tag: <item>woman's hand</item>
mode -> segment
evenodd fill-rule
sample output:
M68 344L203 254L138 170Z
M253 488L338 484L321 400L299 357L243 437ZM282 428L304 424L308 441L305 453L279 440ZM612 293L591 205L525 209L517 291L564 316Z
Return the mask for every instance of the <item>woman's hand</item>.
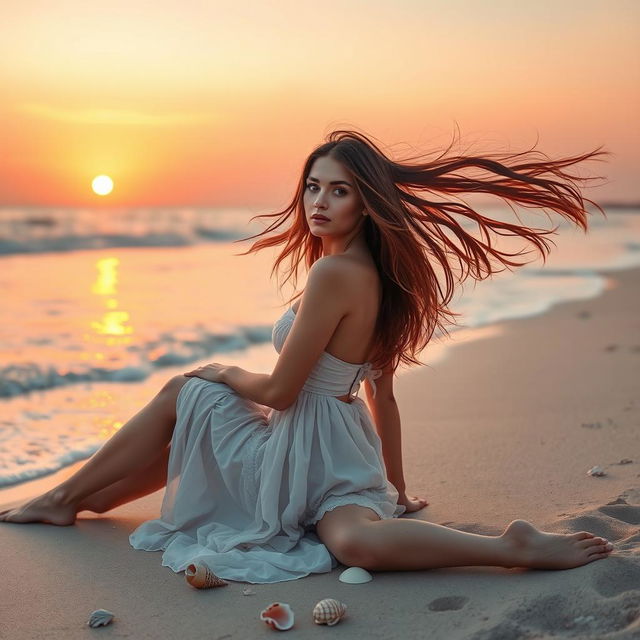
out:
M229 366L218 363L211 363L182 374L188 377L198 377L213 382L223 382L223 376L225 371Z
M417 511L423 508L429 504L427 500L416 496L407 497L406 493L401 493L398 500L398 504L404 505L406 508L406 513L409 513Z

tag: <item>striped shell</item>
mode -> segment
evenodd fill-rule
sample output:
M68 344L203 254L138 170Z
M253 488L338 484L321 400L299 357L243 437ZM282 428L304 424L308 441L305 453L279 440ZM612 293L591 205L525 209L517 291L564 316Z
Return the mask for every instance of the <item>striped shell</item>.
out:
M313 613L313 619L316 624L327 624L328 626L332 626L338 623L345 614L347 609L347 605L335 599L329 598L320 601L314 606Z
M185 570L185 578L188 583L195 588L200 589L215 588L213 587L227 586L229 583L225 580L217 576L206 566L202 564L190 564Z

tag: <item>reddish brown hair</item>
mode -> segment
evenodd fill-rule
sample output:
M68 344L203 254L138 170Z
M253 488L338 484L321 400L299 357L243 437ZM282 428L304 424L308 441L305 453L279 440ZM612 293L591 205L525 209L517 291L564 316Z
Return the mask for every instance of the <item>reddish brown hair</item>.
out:
M269 234L285 223L293 214L293 220L284 231L257 240L243 255L269 247L286 244L273 265L271 276L277 271L281 262L290 256L289 272L283 283L292 277L295 289L300 262L304 259L307 270L322 256L322 240L310 233L302 201L308 176L315 159L329 156L342 164L351 176L368 214L363 230L382 282L383 297L377 320L374 352L370 360L378 367L395 370L400 362L422 364L414 357L429 343L436 328L447 334L445 323L455 324L454 317L460 315L447 309L455 288L454 273L449 257L456 257L461 269L456 281L462 282L470 275L479 281L503 270L490 262L491 255L506 268L528 264L510 259L523 254L500 251L491 244L491 232L504 236L519 236L532 244L545 261L551 241L543 237L555 233L558 227L546 230L491 219L476 212L464 202L434 201L418 195L417 191L433 194L486 193L503 199L518 217L510 202L518 203L528 208L550 209L587 231L588 226L585 202L593 205L607 218L601 207L581 194L577 184L594 178L583 178L566 173L563 168L610 153L599 149L573 157L550 159L534 147L519 153L491 153L481 155L447 155L453 143L438 156L427 161L421 156L392 161L365 135L349 130L335 130L327 136L327 141L316 148L306 159L294 197L286 210L251 218L277 218L263 232L237 241L241 242ZM482 241L464 229L452 214L470 219L478 225ZM487 172L490 177L460 175L459 171L474 168ZM440 266L445 284L444 292L434 266ZM460 247L451 239L452 234L459 241ZM300 296L301 292L292 297L289 302Z

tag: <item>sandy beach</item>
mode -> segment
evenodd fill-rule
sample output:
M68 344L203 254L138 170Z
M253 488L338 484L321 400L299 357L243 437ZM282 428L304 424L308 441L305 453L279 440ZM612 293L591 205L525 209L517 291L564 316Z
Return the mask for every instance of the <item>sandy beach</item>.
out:
M254 595L243 595L244 583L232 582L225 588L197 591L185 584L184 576L160 565L160 554L131 549L127 536L140 522L158 516L162 491L102 515L82 511L75 526L0 524L3 572L0 605L0 638L85 638L94 633L110 637L153 638L266 638L275 633L259 620L259 612L272 602L288 602L297 616L291 635L308 639L332 632L342 637L459 639L488 640L530 638L640 638L640 285L640 268L608 274L609 288L596 299L560 304L544 315L505 322L471 342L454 336L458 343L444 360L404 375L395 385L403 426L404 467L408 493L428 498L430 506L408 516L470 532L497 535L514 519L522 518L547 531L569 533L584 530L609 538L616 547L610 557L565 571L470 567L404 572L374 572L373 582L352 586L337 581L343 565L332 572L289 582L251 586ZM4 509L47 489L82 465L82 461L51 476L0 492ZM314 603L329 596L348 604L347 616L331 630L315 625L310 617ZM90 612L101 607L116 613L112 625L94 630L85 626ZM607 473L601 477L586 474L596 464Z

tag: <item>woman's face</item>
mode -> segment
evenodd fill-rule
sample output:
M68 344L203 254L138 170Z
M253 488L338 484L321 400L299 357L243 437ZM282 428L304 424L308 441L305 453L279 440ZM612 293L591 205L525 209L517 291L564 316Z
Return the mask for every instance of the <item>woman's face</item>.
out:
M341 164L332 158L325 156L316 159L312 165L306 181L304 196L304 206L306 219L312 234L319 237L331 236L336 237L347 235L364 222L366 218L363 214L363 205L351 178ZM317 221L312 218L317 213L326 217L328 221Z

